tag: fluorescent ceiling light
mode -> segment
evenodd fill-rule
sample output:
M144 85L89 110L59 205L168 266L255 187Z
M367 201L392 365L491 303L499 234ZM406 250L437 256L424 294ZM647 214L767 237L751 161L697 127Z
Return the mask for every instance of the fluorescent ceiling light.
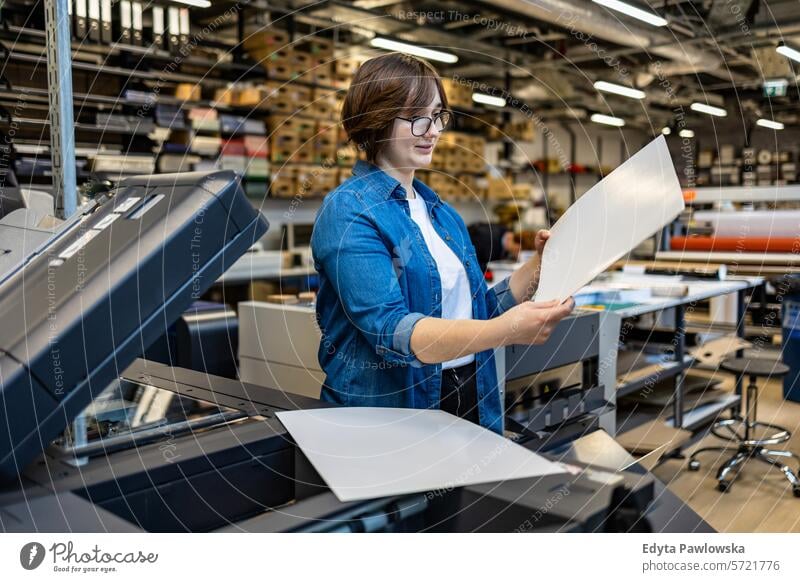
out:
M592 114L590 118L593 122L601 124L609 125L617 127L621 127L625 125L625 121L623 119L611 116L600 114Z
M637 89L604 81L596 81L594 84L595 89L602 91L636 99L644 99L646 95L645 92Z
M195 7L203 8L207 8L211 6L211 2L208 0L173 0L173 2L179 3Z
M776 48L777 52L782 55L793 60L800 62L800 51L796 50L785 45L781 45Z
M669 127L663 127L661 131L662 134L666 136L671 134L671 128Z
M771 129L778 130L784 130L784 124L780 122L775 121L761 118L757 120L756 124L759 126Z
M456 55L440 51L425 48L419 46L396 41L381 37L371 39L370 43L373 47L400 52L436 61L447 63L455 63L459 60Z
M477 103L498 107L505 107L507 103L505 98L475 92L472 95L472 100Z
M693 138L695 135L694 131L690 129L683 129L679 132L679 136L683 138Z
M608 8L622 13L652 25L660 27L666 26L668 23L665 19L652 12L644 10L618 0L592 0L596 3L604 6Z
M721 108L708 105L703 103L696 102L691 104L690 108L694 111L720 117L727 117L727 111Z

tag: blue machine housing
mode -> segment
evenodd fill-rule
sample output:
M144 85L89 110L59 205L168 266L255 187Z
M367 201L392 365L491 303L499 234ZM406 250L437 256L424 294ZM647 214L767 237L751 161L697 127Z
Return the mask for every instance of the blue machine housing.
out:
M116 378L237 260L268 228L267 222L244 195L235 172L225 171L136 177L124 180L102 203L92 203L82 209L33 252L22 257L0 280L0 481L13 480L108 384Z

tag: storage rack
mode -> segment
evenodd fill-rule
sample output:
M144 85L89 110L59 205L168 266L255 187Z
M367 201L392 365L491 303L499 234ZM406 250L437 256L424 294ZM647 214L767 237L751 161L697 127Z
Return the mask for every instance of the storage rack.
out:
M6 64L0 72L0 132L13 133L14 169L23 182L45 189L61 181L59 171L65 165L75 173L70 183L104 180L115 181L128 173L144 173L225 167L226 154L240 137L259 137L265 147L246 153L247 162L238 165L247 193L259 200L269 196L292 198L305 183L303 197L321 197L347 176L356 152L346 151L335 121L335 106L321 116L313 104L341 102L343 83L332 82L338 67L353 67L354 60L338 56L323 65L330 72L322 76L299 69L282 76L271 75L271 69L284 48L278 46L268 54L258 53L257 38L269 33L284 34L296 56L306 55L296 47L318 44L333 46L332 38L303 29L288 14L274 14L281 25L261 25L271 17L262 2L215 2L213 9L190 8L191 28L182 46L210 27L214 30L187 52L155 46L153 29L148 27L147 10L140 44L119 37L119 21L112 21L114 35L110 42L78 35L74 13L70 40L61 51L72 55L71 66L63 67L73 74L74 93L71 99L52 100L40 67L60 61L46 54L47 38L39 5L12 0L0 8L0 48ZM65 137L74 137L75 164L59 163L59 147L46 147L43 131L58 131L58 117L49 110L49 102L64 103L74 101L74 123L64 114ZM232 86L257 91L272 82L275 92L295 91L315 95L300 111L269 95L243 103L224 98ZM289 133L291 124L313 123L310 134L283 158L275 145ZM462 103L454 130L476 133L471 119L491 113L485 109ZM472 195L484 196L481 185L474 182L484 174L483 167L470 172L459 171ZM266 127L263 121L282 115L288 126ZM454 199L467 197L445 187L444 197ZM169 0L158 0L153 6L171 7ZM70 82L62 82L56 90L63 90ZM470 152L482 160L482 151ZM255 164L263 155L268 162ZM231 14L219 24L221 15ZM328 149L321 153L320 142Z

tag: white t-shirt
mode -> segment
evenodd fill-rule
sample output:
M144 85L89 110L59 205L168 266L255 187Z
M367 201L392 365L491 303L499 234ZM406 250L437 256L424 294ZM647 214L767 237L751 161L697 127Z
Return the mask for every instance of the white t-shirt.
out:
M441 238L432 225L424 199L417 194L415 198L407 198L411 217L420 229L429 251L434 259L440 276L442 288L442 318L447 320L458 319L473 319L470 284L464 267L460 260ZM442 363L444 369L462 366L474 361L474 353L459 358Z

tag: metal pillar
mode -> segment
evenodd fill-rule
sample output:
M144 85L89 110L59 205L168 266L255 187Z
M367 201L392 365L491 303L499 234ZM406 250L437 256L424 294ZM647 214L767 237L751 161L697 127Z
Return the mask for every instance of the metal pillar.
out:
M46 48L48 78L49 108L53 185L56 217L65 218L74 213L77 207L77 197L72 88L70 21L68 9L68 0L45 0Z
M686 331L685 314L685 306L682 304L675 307L675 315L674 360L682 367L685 356L685 335ZM674 376L673 418L673 427L678 428L683 428L683 419L684 383L685 372L682 371Z
M566 123L561 123L561 126L568 135L570 140L570 167L564 168L570 183L570 205L575 204L577 198L576 185L576 177L573 168L576 163L576 136L574 130Z

